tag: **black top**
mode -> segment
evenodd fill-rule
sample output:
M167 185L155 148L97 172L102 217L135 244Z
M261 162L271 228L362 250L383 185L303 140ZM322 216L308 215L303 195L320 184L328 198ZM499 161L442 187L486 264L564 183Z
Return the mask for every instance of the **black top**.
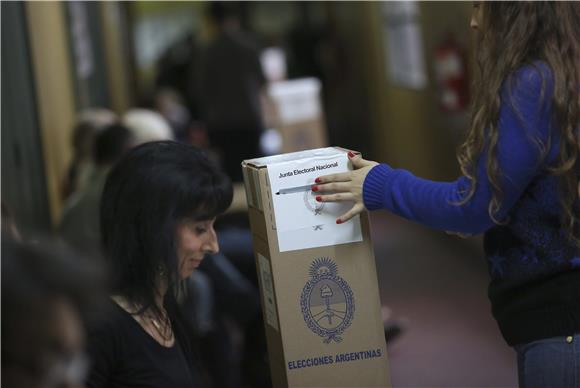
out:
M88 343L88 350L91 361L91 367L87 383L88 388L154 387L159 388L199 387L197 375L193 364L191 350L182 327L172 318L172 323L175 336L174 346L170 348L161 345L147 333L134 318L115 303L111 301L110 310L106 318L94 327L89 328Z

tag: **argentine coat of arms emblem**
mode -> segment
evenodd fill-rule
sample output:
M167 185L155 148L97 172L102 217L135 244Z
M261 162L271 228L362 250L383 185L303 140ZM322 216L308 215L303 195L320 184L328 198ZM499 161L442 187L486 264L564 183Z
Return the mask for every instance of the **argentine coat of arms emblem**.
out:
M324 257L316 259L311 263L309 271L310 279L303 288L300 301L303 317L309 329L318 335L324 338L323 342L327 344L333 341L342 342L342 333L351 325L355 311L354 294L345 280L338 276L338 267L331 258Z

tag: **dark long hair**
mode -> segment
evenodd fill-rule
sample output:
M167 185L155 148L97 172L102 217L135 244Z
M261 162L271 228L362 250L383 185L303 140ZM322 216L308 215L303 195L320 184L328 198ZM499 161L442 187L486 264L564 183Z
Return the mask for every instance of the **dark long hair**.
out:
M149 142L130 151L113 168L105 184L101 200L101 228L103 248L113 277L113 294L122 296L144 309L151 308L156 315L160 313L154 301L161 270L166 272L168 283L168 295L174 295L180 283L176 245L176 227L179 222L187 219L198 221L212 219L227 209L232 201L232 188L230 180L198 148L170 141Z
M501 101L500 92L504 83L516 71L527 64L533 66L535 61L542 61L549 67L553 81L553 91L551 101L553 115L552 122L556 124L561 139L557 163L549 168L550 172L560 177L560 199L562 210L561 221L571 241L580 244L580 235L577 204L580 189L577 169L580 153L580 99L579 95L580 81L580 3L568 2L496 2L481 1L483 20L477 42L477 64L474 86L475 91L471 115L471 126L465 141L458 150L458 158L463 174L472 181L471 189L460 203L466 203L475 193L477 183L476 163L485 151L487 158L486 170L492 189L492 197L488 210L491 218L497 223L502 223L496 217L501 207L502 195L499 177L500 173L496 153L499 134L498 123ZM542 97L545 92L546 81L544 72L539 71L543 78ZM544 145L543 151L548 152Z

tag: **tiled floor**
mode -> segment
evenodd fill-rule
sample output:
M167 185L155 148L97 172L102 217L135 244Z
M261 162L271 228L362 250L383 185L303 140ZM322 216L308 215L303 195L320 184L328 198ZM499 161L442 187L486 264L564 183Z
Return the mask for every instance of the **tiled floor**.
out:
M374 241L382 303L390 308L395 318L407 318L407 331L389 347L391 378L394 387L517 387L517 373L514 352L504 342L491 315L487 294L488 276L479 241L466 241L421 227L384 212L375 212L371 214L372 232Z

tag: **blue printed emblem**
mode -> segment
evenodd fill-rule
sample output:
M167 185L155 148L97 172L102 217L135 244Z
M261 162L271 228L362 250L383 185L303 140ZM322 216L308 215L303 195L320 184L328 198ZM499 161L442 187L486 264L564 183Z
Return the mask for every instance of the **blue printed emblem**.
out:
M323 342L327 344L333 341L339 342L343 340L340 335L350 326L354 316L355 306L353 293L349 286L338 274L338 267L329 257L315 259L310 266L309 273L311 278L304 287L301 296L300 303L304 320L311 331L324 338Z

